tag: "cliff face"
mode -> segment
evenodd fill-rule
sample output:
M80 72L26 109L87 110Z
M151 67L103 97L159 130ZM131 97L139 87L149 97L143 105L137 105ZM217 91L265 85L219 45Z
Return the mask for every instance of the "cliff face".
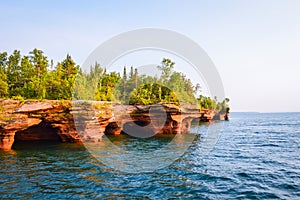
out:
M55 140L65 142L77 142L77 134L74 125L72 115L69 110L69 103L63 104L57 101L47 101L43 102L31 101L23 102L12 100L2 100L0 103L0 149L10 149L15 140L21 141L32 140Z
M103 134L112 135L117 135L123 133L138 137L149 137L155 134L174 134L184 132L189 132L191 121L197 119L200 121L210 121L218 113L210 110L200 111L196 109L183 109L171 104L164 104L152 106L138 106L120 105L116 103L98 102L93 102L90 104L80 101L76 102L66 101L27 101L23 102L12 100L0 100L0 149L10 149L15 141L26 141L41 140L67 142L84 142L89 141L93 142L101 140Z

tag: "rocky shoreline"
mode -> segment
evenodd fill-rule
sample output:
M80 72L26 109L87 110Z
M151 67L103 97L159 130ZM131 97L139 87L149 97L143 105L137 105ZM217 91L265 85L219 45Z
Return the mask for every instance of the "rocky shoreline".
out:
M76 101L76 102L61 100L45 100L41 101L35 100L22 101L12 100L0 100L0 149L5 150L10 150L15 141L53 141L78 143L85 142L100 142L103 135L116 135L124 133L134 136L146 138L156 134L176 134L190 131L191 122L194 120L201 122L208 122L212 120L221 120L228 117L229 113L222 113L211 110L200 110L196 108L190 108L187 106L178 106L168 103L150 106L141 106L123 105L113 102L92 102Z

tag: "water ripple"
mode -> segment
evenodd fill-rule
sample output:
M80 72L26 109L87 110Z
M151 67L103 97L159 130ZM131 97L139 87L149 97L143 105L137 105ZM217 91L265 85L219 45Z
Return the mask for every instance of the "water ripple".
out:
M82 146L74 144L46 144L32 145L21 144L11 151L0 152L0 199L170 199L174 198L191 199L300 199L299 187L300 183L300 131L300 113L268 114L250 113L236 114L232 113L232 121L226 123L222 135L214 149L203 159L200 155L203 150L200 136L196 137L192 145L182 157L169 166L151 173L132 174L116 171L96 161ZM144 150L139 149L140 143L131 139L124 143L116 138L111 138L132 151L140 150L141 153L151 151L151 144L147 144L150 149ZM153 149L165 144L166 140L153 142ZM209 127L201 126L197 135L202 133Z

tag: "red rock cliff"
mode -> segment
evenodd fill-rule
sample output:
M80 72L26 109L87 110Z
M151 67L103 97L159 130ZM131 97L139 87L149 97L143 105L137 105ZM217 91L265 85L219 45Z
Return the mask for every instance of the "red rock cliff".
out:
M66 101L26 101L24 102L12 100L0 100L0 149L9 150L15 141L47 140L65 142L100 141L103 134L112 135L117 135L123 132L138 137L149 137L155 134L174 134L184 132L189 132L191 121L196 118L201 121L211 121L217 112L206 110L201 111L191 108L180 108L173 104L163 104L151 106L140 106L120 105L116 103L102 102L94 102L88 103L81 101L76 102Z

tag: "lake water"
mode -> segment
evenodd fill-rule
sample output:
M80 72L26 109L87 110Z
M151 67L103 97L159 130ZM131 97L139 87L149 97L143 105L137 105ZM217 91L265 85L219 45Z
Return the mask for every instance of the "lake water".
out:
M12 151L0 152L0 199L118 199L168 199L172 198L197 199L300 199L300 113L232 113L230 122L224 122L224 128L215 146L204 158L198 153L202 151L201 141L203 137L198 136L210 126L204 125L192 129L197 136L184 155L168 166L149 173L144 172L135 174L118 171L98 162L84 147L76 144L58 144L36 143L15 145ZM122 136L123 139L111 138L112 141L116 140L123 146L129 148L138 141ZM165 145L168 138L161 139L161 145ZM140 148L136 148L140 152L147 152ZM159 146L160 138L154 143ZM134 147L130 151L135 151Z

